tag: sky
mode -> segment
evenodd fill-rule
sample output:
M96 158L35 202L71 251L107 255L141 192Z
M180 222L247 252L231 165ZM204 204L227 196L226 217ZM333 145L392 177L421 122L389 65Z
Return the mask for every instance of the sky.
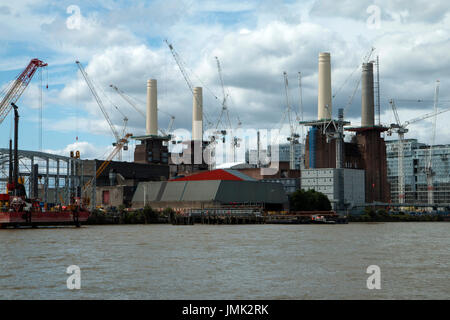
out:
M289 126L284 116L287 106L283 71L288 75L288 96L294 115L299 116L302 101L304 120L317 119L317 67L319 52L331 52L333 115L337 115L337 108L344 108L346 119L356 126L360 124L361 93L358 84L364 57L374 48L370 61L379 56L381 124L396 122L389 101L394 98L402 122L433 111L436 81L440 80L438 109L450 108L450 4L446 0L424 1L361 0L261 1L203 1L181 0L129 1L57 1L17 0L12 3L2 2L0 6L0 85L3 89L22 72L32 58L39 58L49 66L36 75L18 102L20 115L20 148L69 155L70 150L80 150L82 159L105 158L112 149L113 134L74 61L79 60L96 86L108 113L118 132L122 133L124 114L128 119L126 131L138 135L145 134L145 119L109 87L112 83L132 97L140 110L145 111L146 79L158 79L159 127L167 130L171 114L175 117L173 129L191 131L192 95L164 39L168 40L179 55L194 86L203 86L205 126L216 127L222 107L223 95L215 56L220 60L231 124L235 129L240 119L243 128L287 131ZM432 118L410 125L406 138L415 138L424 143L432 143ZM438 116L435 144L450 144L450 111ZM12 114L0 124L0 147L6 148L11 134ZM129 149L123 153L123 160L132 161L134 148L132 142ZM42 90L42 145L40 145L40 96ZM302 73L301 98L297 72Z

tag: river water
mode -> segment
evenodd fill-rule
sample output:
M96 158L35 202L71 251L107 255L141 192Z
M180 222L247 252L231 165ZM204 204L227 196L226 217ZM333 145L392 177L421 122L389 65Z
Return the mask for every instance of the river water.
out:
M345 225L198 225L190 226L146 225L85 226L79 229L70 227L13 230L0 230L0 299L450 299L450 224L444 222L410 223L352 223ZM68 290L66 268L71 265L79 265L81 272L81 290ZM369 265L379 265L381 272L381 289L368 290L366 283L368 276L366 270Z

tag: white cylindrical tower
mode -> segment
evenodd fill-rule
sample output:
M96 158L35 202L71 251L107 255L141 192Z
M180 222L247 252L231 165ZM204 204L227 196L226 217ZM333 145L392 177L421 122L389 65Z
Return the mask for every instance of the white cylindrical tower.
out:
M327 119L331 119L332 115L332 104L331 81L331 74L330 53L319 53L318 79L318 120Z
M192 115L193 113L192 120L192 140L197 141L202 141L203 139L203 108L202 91L202 87L195 87L193 90L193 110Z
M153 79L149 79L147 82L147 103L146 108L147 106L146 115L146 135L158 135L158 125L157 102L157 80Z
M362 63L361 88L361 127L369 127L374 126L374 90L373 67L373 63Z

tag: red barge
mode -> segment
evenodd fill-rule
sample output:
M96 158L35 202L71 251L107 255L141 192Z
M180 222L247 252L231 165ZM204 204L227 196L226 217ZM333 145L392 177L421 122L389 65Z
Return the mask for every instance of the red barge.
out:
M42 210L37 201L30 207L28 202L23 201L24 207L23 209L17 211L14 208L10 207L8 211L0 211L0 228L15 227L29 226L33 227L49 225L53 226L56 225L75 225L76 227L80 227L82 223L86 222L89 216L89 211L75 204L55 210L46 212ZM17 199L12 199L13 202L17 203ZM3 193L1 196L5 196Z

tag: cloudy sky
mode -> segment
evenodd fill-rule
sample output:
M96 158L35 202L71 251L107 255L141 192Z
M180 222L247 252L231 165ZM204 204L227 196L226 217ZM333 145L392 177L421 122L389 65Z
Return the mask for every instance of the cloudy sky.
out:
M302 73L304 120L317 118L317 60L319 52L330 52L332 61L333 114L337 114L337 107L345 108L345 117L355 125L360 125L360 87L350 103L350 98L358 84L361 63L371 48L376 48L370 59L380 56L381 122L387 124L395 122L388 100L396 99L401 121L405 121L432 111L436 79L440 81L439 108L450 108L450 4L444 0L426 1L422 0L400 1L385 0L355 1L346 0L288 1L275 0L257 1L203 1L181 0L129 1L54 1L18 0L0 3L0 42L0 84L3 88L21 72L32 58L39 58L50 65L42 72L43 96L43 129L42 150L67 155L70 150L80 150L83 158L105 157L111 149L112 133L75 63L79 59L96 86L119 133L123 127L123 113L129 119L127 131L137 135L145 133L145 119L110 89L109 84L114 84L136 100L139 107L144 110L146 79L158 79L158 102L160 110L159 121L160 128L167 128L170 118L167 114L175 115L174 129L191 129L192 96L164 40L168 39L180 56L194 85L204 87L205 125L215 126L221 110L222 92L215 57L220 59L232 125L236 126L239 118L244 128L277 129L281 127L286 104L283 72L287 71L289 83L289 98L294 109L299 110L298 72ZM40 73L36 75L18 103L21 115L21 149L39 150ZM431 119L410 126L407 137L431 143ZM450 112L438 116L436 143L450 143ZM0 147L7 147L11 131L11 115L0 124ZM124 154L124 160L132 160L132 149Z

